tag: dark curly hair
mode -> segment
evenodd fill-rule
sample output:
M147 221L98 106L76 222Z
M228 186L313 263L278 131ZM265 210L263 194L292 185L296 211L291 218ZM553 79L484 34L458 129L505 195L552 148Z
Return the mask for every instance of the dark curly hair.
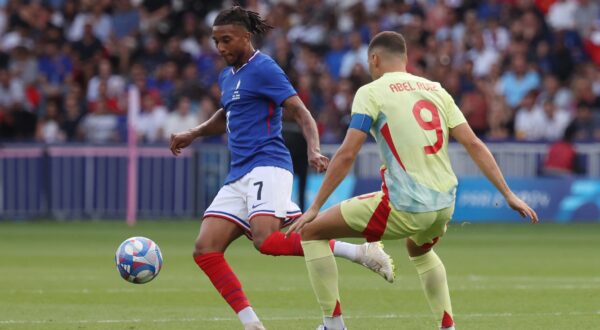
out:
M213 26L233 24L237 24L243 26L251 33L255 35L262 35L274 27L266 23L266 20L262 19L258 13L248 10L246 10L239 6L233 6L232 8L221 11L215 19Z

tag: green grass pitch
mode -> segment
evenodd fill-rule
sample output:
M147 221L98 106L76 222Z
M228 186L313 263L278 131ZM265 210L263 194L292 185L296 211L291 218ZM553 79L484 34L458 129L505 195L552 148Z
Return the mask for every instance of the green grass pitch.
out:
M90 222L56 223L50 222L0 223L0 329L241 329L237 319L192 260L191 250L199 225L199 221L142 221L132 229L121 222ZM447 268L457 329L600 329L600 224L562 225L465 225L457 223L451 226L446 236L436 248ZM392 285L360 266L338 259L343 309L349 329L437 329L420 287L415 270L408 260L401 241L387 241L386 250L394 257L399 277ZM252 304L268 329L314 329L319 323L320 313L308 281L303 259L298 257L272 257L260 255L245 238L240 238L225 254L242 282ZM130 284L120 278L114 264L114 252L123 239L138 235L150 237L160 245L164 258L164 268L154 281L143 285Z

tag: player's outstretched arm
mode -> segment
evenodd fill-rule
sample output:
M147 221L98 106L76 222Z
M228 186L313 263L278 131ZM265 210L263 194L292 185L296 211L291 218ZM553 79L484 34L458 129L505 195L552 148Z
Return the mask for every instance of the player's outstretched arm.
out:
M301 100L296 94L295 96L290 97L283 102L283 106L291 115L301 128L303 135L307 141L308 153L308 158L309 164L319 172L324 172L327 168L329 160L320 153L320 144L318 132L316 124L309 111Z
M367 137L365 132L353 128L349 128L343 143L333 156L325 175L323 182L311 206L290 228L286 235L296 231L300 231L306 224L314 220L318 213L329 197L349 172L354 162L359 151Z
M536 212L510 190L499 167L490 151L485 145L474 133L467 123L463 123L451 129L450 135L463 145L471 157L479 168L484 174L500 192L505 198L509 206L521 214L521 216L530 218L532 223L538 223L538 218Z
M221 108L214 113L208 120L196 127L179 133L172 134L170 140L170 149L173 155L177 156L180 154L182 149L188 146L197 138L203 136L208 136L222 134L226 132L226 118L224 109Z

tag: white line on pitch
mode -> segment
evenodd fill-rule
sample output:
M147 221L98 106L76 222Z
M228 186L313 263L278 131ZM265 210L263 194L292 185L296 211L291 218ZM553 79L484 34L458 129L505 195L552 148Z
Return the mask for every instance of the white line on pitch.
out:
M504 284L500 283L492 284L487 284L483 281L476 281L472 284L456 284L450 286L452 291L485 290L509 289L518 290L579 290L600 289L600 283L560 283L550 284L552 283L526 284ZM0 292L4 291L8 294L56 294L60 293L65 294L115 294L140 292L140 290L123 288L124 289L95 289L83 288L81 289L20 289L0 290ZM204 289L157 288L143 291L143 294L154 294L187 292L213 292L213 287ZM394 286L393 291L419 291L422 289L417 285ZM302 291L304 290L287 287L281 287L277 288L269 288L269 291L287 292L290 291ZM260 289L251 289L246 292L254 292L265 291Z
M134 319L120 320L116 319L94 320L73 320L69 321L49 320L0 320L0 324L46 324L50 323L57 324L80 324L135 323L147 322L156 323L184 322L231 321L236 321L238 318L230 317L211 317L209 318L166 318L149 320L139 319ZM536 317L547 316L577 316L600 315L600 310L593 312L581 312L577 311L569 312L528 313L514 313L510 312L502 313L475 313L455 314L456 318L477 318L500 317L528 317L532 316ZM392 319L415 318L430 318L431 314L403 314L389 313L391 314L371 315L345 315L344 317L348 319ZM300 317L289 316L285 317L263 317L262 319L266 321L283 321L292 320L313 319L317 320L321 317L311 317L304 316Z

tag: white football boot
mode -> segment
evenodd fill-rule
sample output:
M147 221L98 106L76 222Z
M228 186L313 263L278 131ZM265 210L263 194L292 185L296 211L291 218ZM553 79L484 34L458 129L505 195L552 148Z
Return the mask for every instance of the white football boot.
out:
M395 279L395 267L392 259L383 249L383 243L379 242L363 243L358 250L356 262L370 269L381 276L390 283L393 283Z

